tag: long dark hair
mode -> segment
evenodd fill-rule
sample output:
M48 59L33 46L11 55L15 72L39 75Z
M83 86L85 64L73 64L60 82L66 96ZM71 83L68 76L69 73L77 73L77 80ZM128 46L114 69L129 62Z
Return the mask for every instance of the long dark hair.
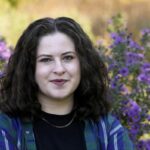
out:
M77 89L74 94L76 106L77 119L88 119L97 120L100 116L105 115L109 112L109 106L107 98L108 84L107 70L98 53L88 36L83 30L80 25L71 18L64 17L60 17L55 19L49 18L43 18L35 21L28 26L19 39L14 50L14 52L9 61L5 73L5 77L1 81L1 93L0 107L1 111L14 116L18 116L22 118L26 117L29 118L35 116L41 110L41 106L37 98L37 94L38 88L35 79L36 52L40 38L43 36L56 32L60 32L64 33L70 37L74 41L77 53L79 57L81 68L81 81Z

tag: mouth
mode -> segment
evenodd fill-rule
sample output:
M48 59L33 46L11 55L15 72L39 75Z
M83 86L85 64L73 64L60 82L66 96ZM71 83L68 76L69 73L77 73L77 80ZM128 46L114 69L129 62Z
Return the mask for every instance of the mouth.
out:
M56 79L49 81L55 85L59 86L63 86L67 81L68 83L68 80L62 79Z

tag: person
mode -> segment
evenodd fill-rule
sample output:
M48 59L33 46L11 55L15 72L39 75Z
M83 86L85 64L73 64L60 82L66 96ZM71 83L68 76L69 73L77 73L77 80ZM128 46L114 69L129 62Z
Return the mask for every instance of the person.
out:
M97 51L94 47L89 37L75 20L67 17L49 18L48 17L36 20L29 25L22 34L17 43L13 53L9 60L8 64L5 71L5 76L1 79L0 106L1 113L0 116L0 149L3 150L82 150L130 150L134 149L133 143L131 141L126 130L115 117L110 114L110 104L108 98L108 83L107 70Z

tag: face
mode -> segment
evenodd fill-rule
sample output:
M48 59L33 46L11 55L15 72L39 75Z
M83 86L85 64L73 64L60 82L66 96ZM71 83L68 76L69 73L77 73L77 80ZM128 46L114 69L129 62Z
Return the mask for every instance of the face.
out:
M39 44L37 49L35 79L38 86L39 87L38 96L41 100L43 99L48 101L55 100L55 101L62 100L67 100L65 99L73 100L73 95L79 84L80 80L80 65L78 57L76 52L74 43L70 37L69 37L65 34L58 32L56 32L51 34L44 36L40 39Z

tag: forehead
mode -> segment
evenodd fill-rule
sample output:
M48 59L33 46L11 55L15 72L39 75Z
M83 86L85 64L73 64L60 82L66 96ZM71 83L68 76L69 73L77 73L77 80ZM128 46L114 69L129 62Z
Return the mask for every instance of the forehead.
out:
M57 52L61 53L65 51L75 51L75 45L72 39L67 35L63 33L59 32L54 32L56 33L49 34L41 37L39 41L39 44L37 48L37 54L40 55L38 54L49 53L59 53Z

